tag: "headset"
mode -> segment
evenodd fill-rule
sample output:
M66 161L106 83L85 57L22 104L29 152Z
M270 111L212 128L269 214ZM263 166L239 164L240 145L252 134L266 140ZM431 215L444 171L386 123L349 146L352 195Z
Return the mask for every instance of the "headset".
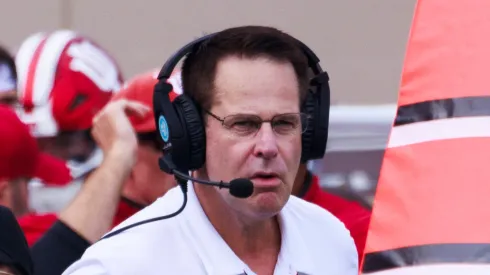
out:
M248 179L239 178L226 182L215 182L189 177L188 172L201 168L205 163L206 141L203 119L198 105L184 92L171 101L170 94L174 89L168 80L180 60L198 48L216 34L210 34L188 44L176 52L163 66L158 76L158 81L155 86L153 96L154 118L160 134L159 140L162 144L163 156L159 160L160 169L169 174L174 174L183 192L183 204L178 210L171 214L144 220L118 229L103 236L101 240L115 236L131 228L145 224L174 217L183 211L187 202L187 180L221 188L228 188L231 195L240 198L246 198L253 194L253 183ZM310 86L305 101L302 106L301 111L309 115L307 128L302 135L302 153L301 160L304 164L309 160L324 158L328 134L330 99L329 78L327 73L322 70L319 64L319 59L302 41L296 40L308 59L308 64L314 75L310 82Z
M172 174L174 169L184 173L202 168L205 162L206 140L203 119L199 107L194 100L187 96L185 91L171 102L169 94L174 89L168 81L177 64L189 54L198 49L216 34L212 33L188 43L169 58L162 68L158 76L158 81L154 88L153 101L155 123L157 125L164 155L159 167L165 172ZM309 67L314 75L310 80L310 84L305 101L300 110L309 116L307 128L302 135L302 150L301 163L311 160L324 158L328 136L330 101L329 75L323 71L319 63L319 59L312 50L299 40L295 39L307 58Z

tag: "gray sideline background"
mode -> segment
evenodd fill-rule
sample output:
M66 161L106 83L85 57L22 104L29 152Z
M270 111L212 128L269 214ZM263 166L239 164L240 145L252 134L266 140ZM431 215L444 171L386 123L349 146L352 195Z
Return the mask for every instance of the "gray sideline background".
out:
M232 26L247 24L260 24L276 26L299 38L308 45L319 55L323 68L328 70L331 77L332 101L337 104L367 104L396 103L406 44L416 0L249 0L245 1L229 0L184 0L180 1L150 0L0 0L0 43L15 52L20 42L28 35L37 31L47 31L59 28L71 28L89 36L108 49L120 64L126 78L143 71L163 65L169 55L184 44L201 35Z

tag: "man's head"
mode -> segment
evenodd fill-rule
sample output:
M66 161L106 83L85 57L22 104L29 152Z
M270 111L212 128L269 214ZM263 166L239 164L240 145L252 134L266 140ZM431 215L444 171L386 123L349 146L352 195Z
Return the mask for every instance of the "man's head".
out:
M8 51L4 48L0 47L0 104L6 104L12 106L17 102L16 87L17 75L15 66L15 62L13 58Z
M71 179L69 171L64 162L48 155L40 153L35 139L30 135L28 127L22 123L14 111L6 105L0 105L0 146L0 205L4 205L10 208L18 217L29 212L27 183L29 179L35 177L51 183L62 185L68 183Z
M24 122L29 125L33 134L38 140L41 149L63 159L81 163L86 162L96 146L89 135L93 117L109 100L115 90L119 89L122 82L122 78L117 65L107 52L89 39L69 30L59 30L51 33L37 33L30 36L22 43L16 56L16 64L18 71L18 95L22 108L21 117Z
M138 155L137 162L133 168L128 181L124 186L123 193L124 196L138 203L145 204L150 204L165 193L169 189L175 186L175 182L173 176L164 173L159 169L158 160L161 155L161 150L158 145L158 138L155 124L153 111L149 111L144 118L131 116L129 118L137 134L138 142ZM122 99L132 100L146 105L152 110L153 89L156 83L158 71L152 69L152 71L137 75L125 83L122 89L113 95L111 101L116 101ZM168 80L173 82L174 91L171 95L171 100L182 92L178 90L180 79L180 71L175 71L172 77Z
M250 178L254 184L254 194L246 199L238 199L231 196L227 191L211 189L206 192L218 192L220 198L241 215L256 218L267 218L279 212L289 198L301 157L301 135L306 126L306 117L301 112L302 101L306 96L309 83L307 58L294 38L274 28L249 26L228 29L216 34L185 59L182 69L182 80L184 93L193 99L200 107L204 118L206 139L206 154L204 167L196 173L201 177L207 177L212 180L221 180L228 181L240 177Z

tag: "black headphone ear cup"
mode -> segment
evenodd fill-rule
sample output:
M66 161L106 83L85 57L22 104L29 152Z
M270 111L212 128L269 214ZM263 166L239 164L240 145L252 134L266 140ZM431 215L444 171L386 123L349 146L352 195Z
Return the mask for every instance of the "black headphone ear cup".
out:
M301 163L306 163L310 159L310 155L311 149L313 143L315 127L315 119L316 115L315 115L317 107L317 102L314 95L312 90L308 90L306 98L302 107L302 112L308 115L307 126L305 130L302 135L302 150Z
M190 170L194 170L198 169L202 167L205 161L205 156L206 148L204 124L203 124L201 115L192 99L185 95L180 95L174 99L173 103L183 119L184 123L187 133L189 144L189 155L187 158L189 161L188 166Z

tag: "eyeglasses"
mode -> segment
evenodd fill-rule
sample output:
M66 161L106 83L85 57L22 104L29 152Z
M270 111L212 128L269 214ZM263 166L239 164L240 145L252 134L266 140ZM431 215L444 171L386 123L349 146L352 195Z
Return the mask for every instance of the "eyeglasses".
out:
M241 136L247 136L256 134L259 130L264 122L270 123L274 132L279 135L288 135L298 133L297 130L300 129L302 134L306 130L310 116L303 113L288 113L275 115L271 120L264 120L259 116L251 114L239 114L229 115L223 118L220 117L208 111L204 111L209 115L222 123L223 127L230 130L234 133Z

